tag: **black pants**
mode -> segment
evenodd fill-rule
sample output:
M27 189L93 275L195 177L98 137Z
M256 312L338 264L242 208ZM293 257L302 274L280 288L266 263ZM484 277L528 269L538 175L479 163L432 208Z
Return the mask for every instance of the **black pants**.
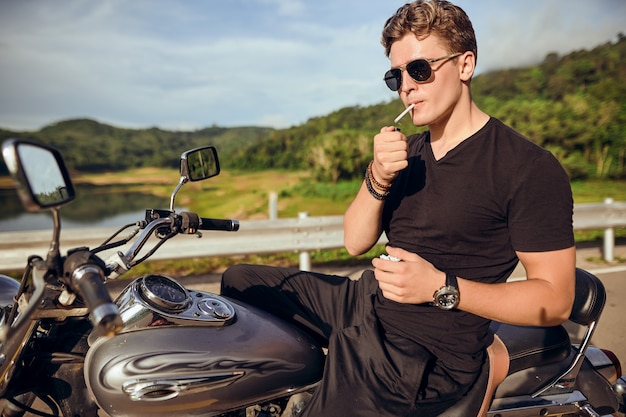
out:
M418 344L383 330L376 316L374 302L379 287L372 271L366 271L359 280L282 268L252 265L239 265L229 268L223 275L222 294L248 303L272 313L301 327L318 338L323 345L328 346L328 355L322 380L303 416L367 417L436 416L458 400L467 387L454 386L454 392L439 392L435 398L423 398L424 385L430 385L438 375L445 380L446 374L432 364L437 363L428 351ZM447 386L454 385L456 381L447 381Z

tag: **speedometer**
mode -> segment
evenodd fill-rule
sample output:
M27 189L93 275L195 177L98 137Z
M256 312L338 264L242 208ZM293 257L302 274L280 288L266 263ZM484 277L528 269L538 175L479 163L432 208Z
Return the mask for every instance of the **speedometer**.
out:
M145 301L153 306L170 313L179 312L187 308L191 302L191 298L184 287L172 278L160 275L147 275L140 280L139 291Z

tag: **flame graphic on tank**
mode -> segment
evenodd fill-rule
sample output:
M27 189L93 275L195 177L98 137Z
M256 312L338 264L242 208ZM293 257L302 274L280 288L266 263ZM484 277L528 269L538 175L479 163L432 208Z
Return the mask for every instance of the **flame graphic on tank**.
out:
M161 352L132 356L121 355L113 358L108 362L99 374L101 386L109 390L116 391L121 388L133 401L155 401L171 399L186 392L193 392L227 386L243 376L248 370L253 371L255 375L265 376L281 372L292 372L300 370L304 366L288 362L271 359L249 360L231 357L211 357L207 352L180 352Z

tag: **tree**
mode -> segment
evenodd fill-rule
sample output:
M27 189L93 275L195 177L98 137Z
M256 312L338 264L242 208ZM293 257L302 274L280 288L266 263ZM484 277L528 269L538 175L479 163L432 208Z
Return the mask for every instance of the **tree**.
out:
M357 172L362 173L372 156L370 137L363 134L357 131L351 130L339 129L324 135L318 138L317 143L311 150L308 160L310 167L312 176L315 180L336 183L341 179L350 179L354 178Z

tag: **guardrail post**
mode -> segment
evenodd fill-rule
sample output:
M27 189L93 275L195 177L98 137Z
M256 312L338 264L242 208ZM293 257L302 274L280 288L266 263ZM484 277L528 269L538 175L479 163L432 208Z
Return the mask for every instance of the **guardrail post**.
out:
M305 271L310 271L311 269L311 257L309 252L307 251L303 251L299 253L299 266L300 270ZM299 212L298 217L300 219L304 219L309 217L309 213L307 212Z
M269 220L276 220L278 217L278 196L276 192L273 191L269 193L268 210L268 214Z
M615 235L613 227L609 227L604 229L603 244L603 250L604 260L607 262L614 262L614 255ZM604 203L610 211L610 205L612 205L614 201L612 198L605 198Z

